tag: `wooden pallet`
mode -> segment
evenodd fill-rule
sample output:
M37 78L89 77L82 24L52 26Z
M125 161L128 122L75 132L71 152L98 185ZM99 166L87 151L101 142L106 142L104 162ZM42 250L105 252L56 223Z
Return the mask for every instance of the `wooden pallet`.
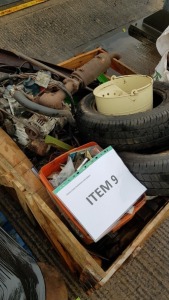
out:
M95 289L97 289L105 284L110 278L123 264L131 255L135 255L141 248L144 242L161 222L169 216L169 204L166 204L160 211L142 230L131 243L106 271L100 266L99 260L90 254L82 244L78 241L74 235L63 222L58 215L56 208L43 185L33 171L33 165L23 152L19 148L13 140L0 128L0 184L6 187L14 189L17 195L19 201L23 209L33 224L38 223L56 250L60 255L61 258L71 271L72 273L76 275L85 291L89 294ZM99 48L69 60L61 65L72 69L83 64L88 58L89 60L96 54L103 50ZM131 74L133 71L119 61L113 60L112 67L121 71L121 74Z

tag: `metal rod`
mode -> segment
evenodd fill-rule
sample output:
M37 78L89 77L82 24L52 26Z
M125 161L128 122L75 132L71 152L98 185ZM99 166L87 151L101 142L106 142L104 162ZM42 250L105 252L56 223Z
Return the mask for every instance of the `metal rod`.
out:
M69 77L62 73L58 71L57 71L50 67L32 58L31 58L24 54L14 49L12 49L11 52L12 52L17 56L21 58L42 69L49 71L54 74L58 76L61 76L63 78L69 78Z

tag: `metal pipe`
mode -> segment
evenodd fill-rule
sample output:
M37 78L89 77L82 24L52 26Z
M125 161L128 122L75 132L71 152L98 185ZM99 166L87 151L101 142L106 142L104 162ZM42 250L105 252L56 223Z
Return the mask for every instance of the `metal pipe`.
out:
M100 53L81 67L76 69L71 75L71 77L76 79L76 78L80 81L82 86L84 87L86 86L95 80L99 75L103 73L111 66L111 62L113 58L115 58L119 59L120 57L120 55L116 53L112 53L104 52L105 53ZM65 79L64 82L65 82L70 79Z
M32 58L31 58L24 54L18 51L13 49L14 50L11 50L15 55L25 60L26 61L30 62L31 64L37 66L37 67L42 69L45 70L49 71L54 74L58 76L61 76L63 78L68 78L68 76L67 76L61 72L57 71L50 67Z
M22 92L18 91L14 91L14 93L12 93L12 97L17 101L23 106L30 110L31 110L40 114L46 115L52 117L65 116L68 120L69 123L73 126L74 126L75 122L70 111L66 110L59 110L47 107L33 102L28 99Z
M63 81L65 88L69 93L73 94L78 90L80 86L83 87L87 86L89 84L95 80L101 73L103 73L110 67L112 59L115 58L119 59L120 57L118 54L114 53L111 54L107 52L104 52L99 54L92 59L81 67L76 69L73 73L72 71L71 77L68 78ZM61 107L62 103L64 100L66 96L66 94L64 90L60 90L54 93L45 93L41 96L36 99L35 97L35 102L37 102L45 106L51 107L53 108L57 108Z
M115 58L119 59L120 55L116 53L111 54L107 52L103 52L98 54L92 59L81 67L76 69L75 71L71 73L70 77L64 76L63 85L60 81L55 81L57 86L59 90L54 93L45 93L39 97L33 100L37 103L33 103L42 106L41 110L44 111L44 107L55 109L61 108L63 102L67 94L71 96L73 94L81 87L85 87L92 82L102 73L103 73L110 67L112 59ZM44 64L37 61L13 49L14 54L41 68L49 71L55 74L63 77L59 72L49 67ZM71 99L73 108L72 113L74 113L73 99ZM36 105L34 109L37 109ZM25 97L25 99L30 100Z
M14 78L18 77L18 74L14 74L10 75L12 74L6 74L8 75L4 75L4 76L0 78L0 83L8 79Z
M57 92L53 93L45 93L42 95L38 97L34 97L36 98L32 101L35 101L37 103L42 104L42 105L57 109L61 109L63 105L62 103L66 96L66 93L62 90L58 90ZM73 93L74 89L74 83L71 79L67 81L65 85L65 89L71 93Z

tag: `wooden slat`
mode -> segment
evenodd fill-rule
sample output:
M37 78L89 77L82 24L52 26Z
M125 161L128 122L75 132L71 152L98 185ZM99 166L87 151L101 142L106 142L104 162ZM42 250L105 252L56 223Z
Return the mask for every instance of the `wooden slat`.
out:
M13 183L13 178L12 174L8 173L6 173L2 168L0 171L1 171L0 178L0 185L2 185L6 187L10 187L9 188L13 187L12 181Z
M10 173L14 176L14 178L18 180L25 188L26 189L33 193L38 191L43 189L44 197L50 199L45 188L40 181L36 176L31 170L33 166L32 164L25 154L20 149L17 145L11 138L4 130L0 129L0 173L5 171L7 174ZM2 184L1 180L0 184Z
M119 73L120 74L125 75L136 74L136 70L135 72L133 69L129 67L121 61L116 59L117 58L113 58L112 60L112 64L111 65L112 69Z
M12 139L5 131L0 128L0 152L2 156L3 154L4 159L9 163L10 163L12 167L14 167L18 164L27 157L26 156L20 149Z
M92 277L98 282L104 277L105 273L96 262L90 255L86 250L78 241L74 236L57 216L49 208L37 194L32 196L34 201L37 205L43 216L50 221L50 229L53 232L49 234L48 229L48 225L46 228L45 224L41 225L44 227L45 225L45 230L50 236L50 237L54 243L54 241L53 237L55 237L64 247L71 257L75 259L77 266L82 270L86 270L89 268ZM34 213L33 210L32 208L32 213ZM58 251L60 250L57 247Z
M70 69L76 69L80 67L96 56L97 54L107 52L103 49L101 48L97 48L95 49L90 51L86 53L81 54L65 61L57 65ZM131 68L125 64L120 60L113 58L112 61L111 68L120 74L126 75L135 74L136 72Z
M141 246L155 230L165 219L169 217L169 202L158 214L155 218L150 221L149 222L142 230L137 236L134 240L128 247L118 258L106 272L106 274L104 278L100 281L99 285L104 285L111 277L123 264L131 255L137 248L138 247L140 248Z
M56 234L53 234L53 230L51 227L50 220L46 218L39 208L35 199L38 199L36 198L40 196L38 195L34 195L33 198L31 194L27 194L26 197L28 205L34 216L37 221L38 219L38 223L54 247L60 255L60 256L62 259L73 273L77 272L76 271L76 267L75 269L76 263L73 263L73 261L69 254L68 254L59 242L57 237Z
M103 52L102 48L96 48L96 49L89 51L90 52L80 54L63 62L62 62L57 65L64 67L68 69L76 69L80 67L86 63L94 57L101 52Z
M15 180L13 180L13 187L17 195L18 201L19 199L20 204L33 225L35 225L35 221L32 213L27 204L25 192L26 193L28 192L26 191L24 186L19 182Z

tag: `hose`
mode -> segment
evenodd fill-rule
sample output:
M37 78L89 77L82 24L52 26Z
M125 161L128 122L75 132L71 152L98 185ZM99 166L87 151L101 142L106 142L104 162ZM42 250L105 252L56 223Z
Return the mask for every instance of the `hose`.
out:
M56 81L56 86L60 89L70 98L71 108L72 115L75 115L75 107L73 98L71 94L65 87L63 83L59 81ZM19 77L21 75L15 74L7 74L0 78L0 83L8 79ZM47 107L46 106L39 105L39 108L36 109L42 109L40 110L44 111L45 106L46 108L47 111ZM52 108L50 113L49 111L49 115L57 112L54 108L52 113ZM25 98L26 99L25 102L30 100L28 99L21 93ZM69 113L70 112L66 111L66 116L68 117L67 113ZM25 101L23 100L19 100L15 99L16 100L19 102L20 101ZM26 102L25 105L23 104L21 105L25 106L26 106ZM65 111L63 111L64 113L64 117L65 115ZM19 99L20 99L21 96L19 96ZM43 114L45 114L45 113L41 112ZM57 111L59 112L61 111ZM46 112L46 114L46 116L47 114ZM40 108L41 107L43 108Z
M26 108L36 112L37 113L52 117L63 116L65 116L72 127L73 126L75 125L75 121L70 111L66 110L59 110L47 107L36 103L29 100L22 92L18 91L14 91L14 92L12 95L13 98L23 106L26 107Z
M7 74L9 75L4 75L4 76L0 78L0 83L8 79L14 78L19 76L17 75L19 74L11 74L13 75Z
M69 98L71 105L71 111L74 116L75 114L75 107L74 100L71 93L67 90L65 86L62 82L58 81L56 84L56 86L64 92Z

